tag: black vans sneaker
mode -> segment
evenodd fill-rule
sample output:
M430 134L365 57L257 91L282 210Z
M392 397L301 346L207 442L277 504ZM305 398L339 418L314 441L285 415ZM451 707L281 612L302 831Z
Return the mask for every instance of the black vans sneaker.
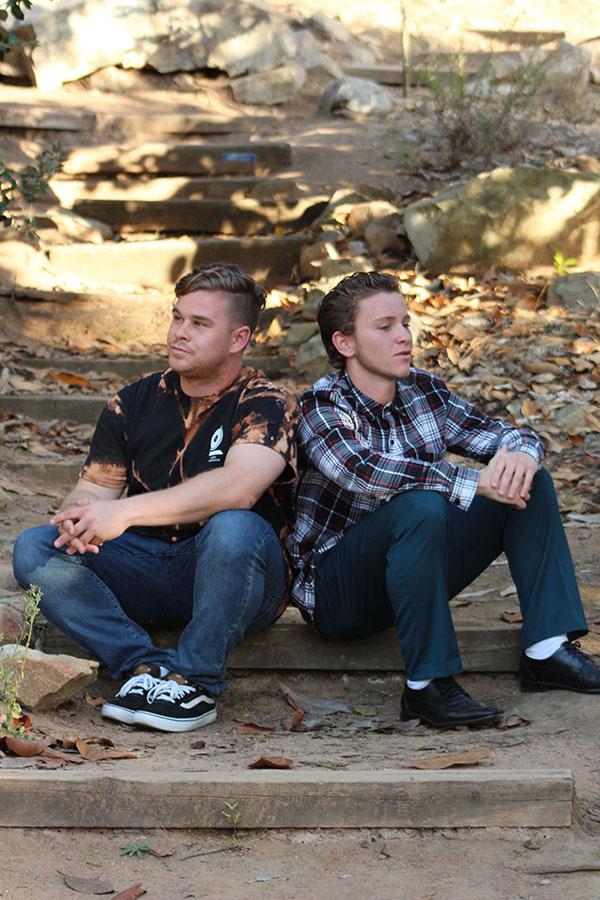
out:
M132 675L116 693L112 701L104 704L101 708L101 715L125 724L135 724L135 712L144 707L148 692L161 682L160 673L160 666L153 664L140 664L133 671Z
M154 685L147 694L143 703L135 712L134 724L170 732L181 732L191 730L215 721L217 715L215 701L201 686L193 684L179 674L169 673L165 678Z

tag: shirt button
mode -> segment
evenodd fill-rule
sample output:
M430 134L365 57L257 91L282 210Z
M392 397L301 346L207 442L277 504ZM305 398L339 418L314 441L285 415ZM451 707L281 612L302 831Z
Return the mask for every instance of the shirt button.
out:
M176 541L177 543L177 537L175 536L171 536L171 542L175 543Z

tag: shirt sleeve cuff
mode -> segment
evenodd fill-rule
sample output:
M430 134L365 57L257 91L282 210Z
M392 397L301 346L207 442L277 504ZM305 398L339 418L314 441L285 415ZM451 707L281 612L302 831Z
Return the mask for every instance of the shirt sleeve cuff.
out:
M457 466L455 469L454 477L450 492L449 501L465 510L469 508L476 494L479 481L479 474L477 470L461 466Z

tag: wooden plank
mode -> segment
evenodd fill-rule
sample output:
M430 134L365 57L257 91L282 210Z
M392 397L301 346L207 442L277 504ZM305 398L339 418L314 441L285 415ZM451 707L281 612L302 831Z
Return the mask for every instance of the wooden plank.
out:
M38 357L24 357L19 360L19 366L36 369L47 369L78 374L102 373L106 372L120 376L124 381L165 369L168 365L167 357L152 356L136 357L101 357L79 356L62 357L54 356L50 359ZM287 369L289 360L285 354L267 355L258 355L250 351L244 357L243 362L244 366L252 367L271 374L281 373Z
M0 412L17 415L21 415L41 421L56 419L77 423L92 423L96 421L109 395L103 396L67 396L58 394L30 395L0 395Z
M0 770L0 825L5 827L150 828L230 828L225 801L237 804L238 829L381 827L406 828L489 827L561 827L571 825L574 788L572 772L568 769L518 770L483 768L466 771L425 772L396 770L324 772L320 770L274 771L247 770L214 773L140 772L85 773L56 770L52 772Z
M404 665L394 628L368 638L353 641L326 641L318 637L302 620L297 610L288 610L277 623L261 632L247 636L241 645L232 651L228 659L228 667L241 669L358 671L404 671ZM465 672L517 672L520 652L520 630L505 624L493 622L486 626L472 626L458 625L456 630ZM81 650L52 626L48 624L43 647L48 652L81 655ZM150 629L151 637L159 647L176 646L180 632L176 629Z
M291 162L291 149L289 144L284 142L229 144L172 144L156 142L131 146L110 144L98 146L77 148L70 151L62 167L63 173L74 175L101 173L165 174L182 175L221 174L267 175L273 168L289 166Z
M171 289L176 280L193 267L212 262L223 261L236 263L258 281L268 287L288 282L294 267L297 263L302 246L312 241L312 237L306 234L279 237L182 239L166 239L155 241L127 241L98 245L76 244L51 247L49 251L50 264L59 270L98 284L111 285L129 284L161 291Z
M96 130L108 129L126 134L141 135L180 134L203 135L241 133L250 133L260 129L277 127L274 117L260 116L256 118L244 116L231 116L192 111L181 113L162 113L134 112L118 114L96 111Z
M11 103L0 103L0 128L12 128L36 130L77 131L94 129L96 122L95 114L79 111L71 111L58 107Z
M152 231L167 233L242 235L249 236L271 234L277 225L290 229L304 227L317 217L327 202L328 196L319 195L286 202L274 199L261 201L250 198L189 200L179 198L163 200L124 200L86 199L74 202L73 208L76 213L105 222L117 231L124 232Z
M233 176L199 177L172 176L152 178L142 176L137 178L121 177L117 179L107 179L97 176L90 176L86 178L64 178L59 175L50 180L50 187L59 199L62 205L71 206L76 199L159 200L174 198L196 200L256 196L262 199L296 197L298 193L298 186L292 178L273 178L258 176L237 177Z

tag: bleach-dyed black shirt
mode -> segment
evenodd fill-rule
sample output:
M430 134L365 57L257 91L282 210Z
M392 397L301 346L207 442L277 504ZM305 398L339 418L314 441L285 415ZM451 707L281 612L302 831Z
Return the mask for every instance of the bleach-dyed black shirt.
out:
M286 466L281 475L259 499L252 509L271 523L283 541L293 516L292 491L297 472L296 433L298 421L298 403L292 393L271 383L261 372L245 367L234 382L220 393L208 397L190 398L182 391L178 374L171 370L153 374L126 386L110 399L100 415L81 476L84 480L103 486L122 489L130 496L161 490L178 484L202 472L221 467L231 446L243 444L257 444L269 447L285 458ZM203 523L165 526L132 527L129 531L175 542L196 534Z

